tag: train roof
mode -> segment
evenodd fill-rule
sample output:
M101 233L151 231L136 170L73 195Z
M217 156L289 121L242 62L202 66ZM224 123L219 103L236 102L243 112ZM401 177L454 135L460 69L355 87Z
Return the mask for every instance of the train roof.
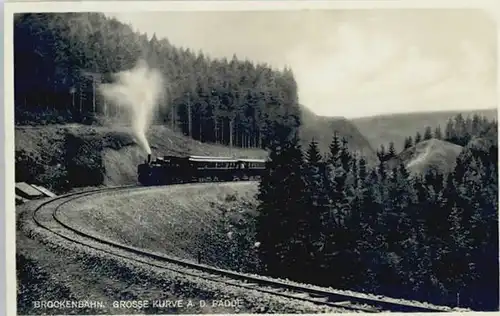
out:
M238 161L245 162L250 162L248 163L257 162L264 163L267 161L264 159L260 159L244 158L239 158Z
M232 157L225 157L207 156L200 156L192 155L188 157L194 159L215 160L233 160L236 158Z
M233 158L219 157L189 157L189 161L202 162L238 162L238 160Z
M162 162L162 161L174 159L175 160L186 160L196 162L224 162L233 163L237 162L258 163L265 163L266 159L244 158L225 157L205 156L197 156L193 155L185 157L187 156L182 157L178 156L172 156L156 157L157 161Z

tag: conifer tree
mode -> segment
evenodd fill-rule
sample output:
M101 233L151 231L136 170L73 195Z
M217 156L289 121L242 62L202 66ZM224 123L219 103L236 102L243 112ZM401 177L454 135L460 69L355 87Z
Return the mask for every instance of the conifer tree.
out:
M387 165L385 161L380 161L377 168L379 178L380 177L380 182L384 183L388 176Z
M460 113L456 115L454 119L455 123L455 130L457 135L464 135L467 131L466 122L462 114Z
M396 156L396 152L394 142L391 141L389 144L389 149L388 156L389 160L390 158L394 158Z
M283 272L291 276L300 276L303 271L304 261L309 255L305 246L307 242L310 231L308 219L305 210L308 206L304 194L306 190L306 186L303 175L304 166L303 155L297 135L295 133L285 145L283 152L283 157L284 161L283 168L284 173L281 182L280 188L281 194L277 195L280 197L280 207L284 223L280 224L280 228L283 232L285 245L281 253Z
M407 149L413 146L413 140L411 136L410 136L406 138L405 137L404 148L405 149Z
M435 129L434 134L434 138L440 140L443 138L443 137L440 125L438 125Z
M321 155L318 148L318 144L315 140L314 138L313 138L309 145L305 158L306 158L306 161L309 165L317 167L321 163L322 159Z
M340 158L341 146L340 138L339 137L337 131L335 131L333 136L332 141L329 146L329 150L330 150L328 159L328 163L333 164L338 162Z
M365 182L367 179L368 174L368 170L366 160L362 155L359 159L359 177L360 181Z
M346 138L342 138L342 143L339 155L340 155L340 159L343 169L347 172L349 172L351 166L352 158L353 160L352 155L348 147L348 142Z
M480 118L478 114L474 114L472 120L472 131L471 131L473 135L479 135L480 131Z
M432 138L433 137L431 128L432 127L428 126L425 128L424 135L424 140L428 140Z
M256 225L257 235L257 241L261 243L259 255L269 275L291 275L298 262L288 260L293 257L293 252L299 243L298 234L302 234L302 226L298 229L298 216L304 204L304 197L302 193L305 188L303 181L303 157L298 140L297 135L290 126L275 123L274 127L277 137L269 143L270 151L269 157L264 174L261 178L258 197L260 202Z
M258 208L258 212L256 224L256 240L260 242L259 251L259 257L263 265L263 273L267 273L271 275L275 275L280 272L278 269L282 259L278 255L278 248L281 247L280 243L282 239L280 235L281 231L275 228L281 226L281 219L278 212L280 207L280 197L276 195L280 183L281 169L280 163L281 154L278 146L273 146L270 151L269 157L266 163L266 167L259 184L259 189L258 198L260 202Z
M317 275L313 272L316 267L320 265L320 258L321 238L323 219L324 214L328 211L329 198L327 190L327 182L328 180L326 167L319 152L318 146L313 138L306 153L305 180L305 193L306 202L304 217L308 225L308 232L306 232L304 247L306 251L307 255L304 259L303 267L304 271L309 271L304 277L306 281L310 282L316 279Z
M410 178L410 174L406 166L403 162L400 162L398 169L398 171L401 177L401 179L405 181L409 179Z
M330 174L328 181L329 204L325 211L325 215L323 216L322 249L321 254L323 262L322 268L324 273L330 274L330 279L322 280L329 282L343 282L342 280L345 276L347 272L338 270L332 270L332 267L339 265L344 259L338 254L347 247L345 242L348 237L348 232L345 221L349 214L350 206L348 198L348 193L350 189L347 184L348 175L348 170L344 169L344 164L348 165L347 158L351 159L351 154L347 152L347 143L345 140L337 152L337 145L336 136L335 134L331 146L330 158L327 165Z
M352 153L352 159L350 167L350 174L351 184L355 191L358 187L359 183L359 160L358 155L354 153L353 155Z
M379 147L381 148L376 152L377 156L378 157L380 161L385 161L387 156L386 150L384 145L383 144Z
M445 133L445 139L446 141L450 141L455 138L455 134L456 134L453 120L451 119L453 118L449 118L449 119L446 126Z
M417 132L415 136L415 145L421 142L422 140L422 134L421 136L420 132Z

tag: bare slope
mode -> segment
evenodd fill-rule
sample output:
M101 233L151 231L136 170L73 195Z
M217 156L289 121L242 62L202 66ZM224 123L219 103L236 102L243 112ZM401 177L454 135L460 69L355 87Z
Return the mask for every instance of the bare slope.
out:
M345 137L348 141L348 145L351 150L360 152L366 157L369 163L377 162L377 158L374 150L368 141L358 129L357 127L348 120L342 117L328 117L318 116L305 107L302 107L302 124L300 130L300 136L302 140L304 148L307 148L308 143L314 138L318 143L318 145L322 154L329 151L329 146L336 130L340 137Z
M409 171L413 174L424 174L429 170L438 170L442 172L449 172L453 170L455 166L457 158L463 149L463 147L445 141L433 139L421 142L416 145L409 148L400 153L396 158L389 161L389 167L395 167L398 163L403 162Z
M160 268L149 266L92 249L58 238L32 223L32 207L40 204L26 203L17 209L16 261L17 265L17 308L19 315L56 314L62 315L79 314L89 315L108 314L122 315L129 314L223 314L244 313L248 314L259 313L291 313L346 312L342 309L325 307L265 294L252 290L225 285L215 282ZM147 309L113 308L111 302L119 300L143 300L176 300L193 301L193 306L156 308L151 306ZM80 301L87 300L104 302L105 308L89 308L85 309L65 308L35 308L32 301L61 301L63 300ZM243 303L238 307L225 307L211 306L210 300L239 299ZM206 300L208 304L204 307L196 303L201 300Z
M456 111L436 112L414 113L387 115L359 118L351 120L352 122L367 139L374 148L379 148L382 144L387 147L390 141L394 141L395 146L398 151L403 149L404 139L409 136L414 137L417 131L423 133L426 126L430 126L433 129L439 125L441 126L443 132L449 118L461 113L465 116L477 114L493 119L497 119L497 109L490 110Z
M237 220L239 213L251 213L255 210L257 201L255 197L258 187L256 182L237 182L233 183L197 184L149 187L125 193L119 192L93 195L91 199L77 199L62 206L59 213L61 219L82 230L94 236L98 236L128 245L189 260L196 261L199 251L202 255L204 263L227 268L223 266L223 260L230 245L228 239L224 249L212 249L217 245L206 244L206 238L215 230L224 213Z
M22 158L28 172L16 172L17 181L37 182L52 187L62 182L61 178L66 178L65 170L68 160L82 160L78 162L85 166L87 172L95 171L102 172L102 175L93 175L98 183L88 183L90 184L119 185L135 183L137 165L145 159L145 153L137 146L125 127L114 128L73 124L69 125L54 125L37 127L27 126L15 128L15 139L16 163ZM244 157L264 157L268 154L264 150L250 149L246 150L202 143L181 135L163 126L154 126L149 130L148 135L154 156L171 154L178 155L194 154L199 155L218 155ZM70 178L69 188L75 186L78 179ZM67 158L69 149L75 151L74 158ZM76 144L71 146L67 144Z

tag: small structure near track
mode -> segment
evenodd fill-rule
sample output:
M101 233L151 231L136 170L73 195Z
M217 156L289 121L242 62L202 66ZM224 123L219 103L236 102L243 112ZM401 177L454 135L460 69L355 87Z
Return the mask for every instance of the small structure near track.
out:
M45 196L50 197L55 197L58 196L54 193L43 187L38 185L32 184L31 186L45 195Z
M37 185L29 184L25 182L19 182L15 184L15 194L16 194L15 198L16 204L20 204L24 203L28 201L46 197L54 197L58 195L45 188L41 186Z

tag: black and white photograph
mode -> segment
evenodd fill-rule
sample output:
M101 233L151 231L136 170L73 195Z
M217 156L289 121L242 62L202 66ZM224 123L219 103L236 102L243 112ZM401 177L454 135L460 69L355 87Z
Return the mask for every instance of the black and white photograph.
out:
M178 2L102 1L9 3L5 5L5 48L5 111L13 161L6 165L11 176L11 208L7 208L7 240L13 248L7 288L17 315L186 314L261 314L473 312L499 312L498 153L497 75L498 59L496 14L486 7L408 7L409 1L365 1L349 6L327 1L220 1Z

